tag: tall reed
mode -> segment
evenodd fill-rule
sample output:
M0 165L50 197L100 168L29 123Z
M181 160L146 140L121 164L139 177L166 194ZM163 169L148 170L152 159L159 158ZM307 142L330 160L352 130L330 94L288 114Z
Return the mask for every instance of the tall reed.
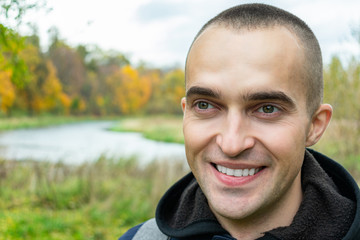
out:
M135 159L108 159L101 156L96 162L79 165L68 165L60 162L56 163L31 161L18 161L0 160L0 206L2 210L0 214L0 235L8 239L115 239L131 227L154 216L155 209L158 201L169 186L188 171L183 162L169 159L155 161L146 165L142 165Z

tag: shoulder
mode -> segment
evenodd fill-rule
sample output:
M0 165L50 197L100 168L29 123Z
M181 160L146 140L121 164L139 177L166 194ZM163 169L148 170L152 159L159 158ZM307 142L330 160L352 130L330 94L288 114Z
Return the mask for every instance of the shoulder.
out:
M123 236L118 239L121 240L150 240L154 239L161 240L165 240L169 238L161 232L158 227L156 223L156 220L154 218L147 221L128 230Z
M145 223L141 223L143 224L140 224L128 230L125 234L121 236L118 240L132 240L134 236L143 225Z

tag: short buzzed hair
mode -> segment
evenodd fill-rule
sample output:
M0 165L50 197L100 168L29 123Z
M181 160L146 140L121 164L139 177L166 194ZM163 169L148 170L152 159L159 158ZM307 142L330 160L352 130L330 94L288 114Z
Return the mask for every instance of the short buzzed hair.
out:
M311 117L318 108L322 101L323 95L323 67L321 50L317 39L312 31L305 22L296 16L284 10L265 4L243 4L231 8L222 12L207 22L201 29L196 36L191 46L192 46L199 36L210 26L218 26L228 28L236 31L245 30L249 31L254 30L264 29L281 26L286 28L296 36L300 40L300 44L303 50L304 56L304 61L302 69L302 84L306 90L307 111Z

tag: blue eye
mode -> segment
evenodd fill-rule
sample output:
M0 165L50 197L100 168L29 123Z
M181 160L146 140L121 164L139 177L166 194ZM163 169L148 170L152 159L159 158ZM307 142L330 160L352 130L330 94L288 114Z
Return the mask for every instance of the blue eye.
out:
M198 102L196 105L199 109L204 110L210 109L215 107L213 106L209 103L202 101Z
M266 114L270 114L276 112L280 111L279 110L277 107L270 105L265 105L261 107L258 110L258 112L264 113Z

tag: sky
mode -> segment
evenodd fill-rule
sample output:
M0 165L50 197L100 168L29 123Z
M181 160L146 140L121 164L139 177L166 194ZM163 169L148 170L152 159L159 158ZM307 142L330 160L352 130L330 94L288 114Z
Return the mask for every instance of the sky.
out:
M332 55L337 54L343 59L349 59L351 55L360 55L360 48L351 35L351 26L357 26L360 30L360 0L276 0L252 1L218 0L214 1L204 0L106 0L98 1L90 0L47 0L47 7L53 10L45 11L29 12L25 17L24 22L28 21L37 24L42 46L46 48L49 43L48 29L55 25L59 30L61 39L65 40L70 46L85 45L96 45L105 50L116 50L128 56L133 63L145 62L155 67L167 67L178 66L183 67L188 49L194 37L199 30L208 20L222 11L237 4L258 2L270 4L287 10L304 20L314 32L320 43L323 53L324 63L329 62ZM27 33L27 28L23 27L22 32Z

